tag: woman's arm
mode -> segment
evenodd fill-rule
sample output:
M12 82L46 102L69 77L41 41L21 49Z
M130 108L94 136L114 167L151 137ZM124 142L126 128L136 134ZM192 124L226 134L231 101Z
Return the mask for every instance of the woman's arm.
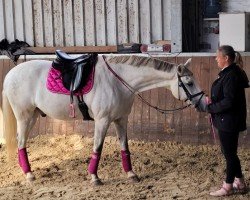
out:
M232 107L235 97L237 94L238 83L238 79L236 75L232 74L229 74L223 81L223 99L218 102L209 104L207 108L207 111L210 113L220 113L224 112L228 110Z

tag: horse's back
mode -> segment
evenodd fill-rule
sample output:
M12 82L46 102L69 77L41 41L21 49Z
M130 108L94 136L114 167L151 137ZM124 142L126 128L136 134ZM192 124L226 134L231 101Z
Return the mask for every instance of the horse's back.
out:
M25 80L25 78L31 75L33 76L35 75L37 76L41 73L37 74L37 72L49 71L48 70L50 67L52 62L51 61L41 60L31 60L33 61L28 61L20 64L11 69L7 74L5 78L4 82L9 81L14 78L15 80L22 79L20 80Z
M30 77L31 76L35 78L40 77L38 76L42 74L40 73L46 72L48 71L51 65L51 61L41 60L35 60L31 61L28 61L20 64L10 70L7 74L4 81L5 83L4 85L8 83L9 82L13 82L13 81L17 82L18 80L25 81L25 79Z
M39 85L44 85L45 79L46 76L51 65L51 61L39 60L33 60L35 61L30 61L22 63L11 69L7 74L4 81L3 86L3 91L10 101L10 102L14 102L18 98L19 102L21 103L23 99L23 101L28 100L33 101L31 100L33 99L29 97L31 96L35 97L35 92L39 89Z

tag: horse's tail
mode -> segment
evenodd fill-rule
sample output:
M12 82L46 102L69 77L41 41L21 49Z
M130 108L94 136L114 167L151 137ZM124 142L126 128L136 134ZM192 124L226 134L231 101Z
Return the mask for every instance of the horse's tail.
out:
M9 159L13 157L15 155L17 147L16 133L17 131L16 119L13 112L12 108L9 102L9 100L4 91L2 93L2 100L3 118L3 132L6 144L6 148L8 156Z
M4 143L3 132L4 132L3 129L3 116L2 107L2 103L0 106L1 106L0 111L0 144L3 143Z

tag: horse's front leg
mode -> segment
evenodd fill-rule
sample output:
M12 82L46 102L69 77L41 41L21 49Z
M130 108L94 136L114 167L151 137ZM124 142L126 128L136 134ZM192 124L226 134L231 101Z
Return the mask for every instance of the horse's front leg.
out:
M105 118L101 118L103 119L95 120L95 124L94 143L93 152L91 158L88 168L88 170L91 176L91 183L95 186L99 185L103 185L97 174L98 166L101 155L102 150L104 141L108 127L109 127L110 123L109 119Z
M127 174L128 178L133 182L139 182L140 180L138 176L136 175L132 169L131 159L130 157L130 153L128 145L127 134L127 129L128 117L124 117L114 121L118 138L121 146L121 150L122 164L124 170Z

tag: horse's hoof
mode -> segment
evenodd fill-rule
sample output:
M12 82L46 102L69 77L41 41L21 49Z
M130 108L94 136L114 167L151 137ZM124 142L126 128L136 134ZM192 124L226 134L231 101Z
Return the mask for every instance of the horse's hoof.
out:
M30 178L27 178L27 181L31 183L35 181L37 179L34 177Z
M129 177L130 182L135 183L136 183L140 182L140 178L136 175L135 176Z
M103 182L99 179L97 179L91 182L93 186L102 186L103 184Z
M34 175L30 172L29 171L26 175L26 180L31 183L32 182L36 179Z

